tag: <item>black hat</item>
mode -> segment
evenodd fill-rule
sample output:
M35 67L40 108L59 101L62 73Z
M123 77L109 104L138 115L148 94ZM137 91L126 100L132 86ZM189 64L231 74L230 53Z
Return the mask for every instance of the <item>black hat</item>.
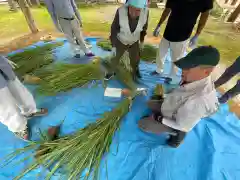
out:
M189 53L183 58L180 59L173 63L179 68L182 69L188 69L200 66L216 66L219 62L220 58L220 54L218 50L215 48L211 46L201 46L197 48L196 48Z

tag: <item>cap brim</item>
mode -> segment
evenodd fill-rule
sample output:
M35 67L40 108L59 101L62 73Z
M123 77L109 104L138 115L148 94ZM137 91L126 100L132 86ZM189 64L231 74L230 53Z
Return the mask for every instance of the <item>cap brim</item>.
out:
M195 67L197 66L192 63L189 63L189 60L187 55L186 57L182 58L175 62L174 63L178 68L183 69L190 69Z

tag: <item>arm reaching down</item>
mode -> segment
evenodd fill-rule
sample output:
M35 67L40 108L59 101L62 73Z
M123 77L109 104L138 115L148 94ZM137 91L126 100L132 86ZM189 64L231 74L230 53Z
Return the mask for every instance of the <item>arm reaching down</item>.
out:
M54 8L54 4L53 4L52 0L45 0L45 3L47 7L49 13L53 21L56 28L61 32L61 28L59 24L57 16Z
M148 26L149 12L148 10L147 19L147 20L144 26L143 25L143 30L141 31L140 38L140 42L143 43L144 41L144 39L147 33Z
M82 26L82 19L80 15L79 11L76 4L74 0L71 0L71 4L74 10L76 16L81 26Z
M197 32L196 30L196 35L199 36L204 28L208 19L210 11L209 10L207 11L203 13L202 12L198 23Z
M167 0L167 2L164 10L158 23L153 33L153 36L157 37L159 35L160 31L160 27L162 24L168 17L171 12L172 2L172 0Z
M110 40L112 44L113 47L116 47L117 35L120 31L119 18L119 12L118 9L115 15L114 19L111 26L111 31Z
M203 2L203 6L201 12L200 18L198 24L197 30L195 35L190 39L190 43L189 44L190 48L195 48L197 44L198 38L205 26L209 16L210 12L210 11L213 7L213 0L206 0L204 1Z

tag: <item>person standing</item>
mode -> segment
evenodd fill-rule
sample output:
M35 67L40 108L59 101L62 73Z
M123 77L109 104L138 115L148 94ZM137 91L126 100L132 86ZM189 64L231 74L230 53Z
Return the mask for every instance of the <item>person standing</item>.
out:
M156 71L152 72L151 75L158 75L167 76L164 73L164 62L167 54L170 49L171 60L173 61L169 76L169 77L174 78L176 74L177 68L176 69L173 63L179 59L183 57L187 47L188 41L192 33L194 27L200 14L200 18L198 24L197 30L194 36L190 40L189 46L193 48L197 45L198 38L206 24L210 11L213 7L213 0L184 0L180 1L174 0L167 0L165 8L159 21L153 33L153 35L157 37L160 31L160 27L167 18L169 16L167 24L164 32L163 37L159 45L159 50L158 54L156 58L157 67Z
M240 56L239 56L232 65L228 67L222 75L216 80L214 84L215 84L215 88L217 88L224 84L239 73L240 71ZM222 95L219 99L219 102L222 103L226 103L229 99L233 98L239 94L240 92L240 79L239 79L234 87L229 90Z
M76 4L74 0L45 0L45 3L54 23L56 27L59 31L64 33L67 39L72 46L76 54L75 57L79 58L80 56L79 51L80 50L76 49L76 45L80 47L84 52L86 56L90 57L94 55L86 45L85 41L84 41L80 27L82 27L83 26L81 17Z
M170 147L178 147L183 141L187 133L191 131L198 123L202 118L210 116L218 110L219 104L216 91L211 76L212 72L219 62L220 58L219 52L216 48L209 46L201 46L193 50L185 57L175 62L174 62L176 66L182 69L182 82L179 87L167 94L165 98L152 99L148 101L148 105L152 111L152 115L145 117L139 121L139 126L143 131L151 133L158 134L166 132L170 134L170 137L167 142Z
M29 132L27 124L27 120L35 116L42 116L47 114L48 110L44 108L37 109L36 104L32 95L24 86L19 80L16 76L12 69L13 63L6 58L0 55L0 122L8 127L9 131L13 132L16 136L24 140L29 140Z
M110 39L112 46L112 58L111 60L113 71L106 74L105 79L109 79L113 76L121 58L125 51L129 52L131 68L132 68L133 78L141 78L139 70L140 55L140 51L143 47L144 39L147 32L148 24L148 19L149 13L148 8L146 8L146 0L128 0L127 4L125 4L118 9L115 15L115 17L111 26L111 32Z

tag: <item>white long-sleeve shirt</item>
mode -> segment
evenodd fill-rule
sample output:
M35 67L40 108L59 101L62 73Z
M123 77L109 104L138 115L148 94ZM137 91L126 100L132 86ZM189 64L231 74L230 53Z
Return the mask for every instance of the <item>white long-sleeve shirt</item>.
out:
M166 96L162 105L161 110L164 117L163 120L163 124L172 128L175 129L186 132L190 131L201 119L210 115L216 112L219 104L216 92L214 85L210 76L206 78L199 81L183 85L178 88L174 90Z

